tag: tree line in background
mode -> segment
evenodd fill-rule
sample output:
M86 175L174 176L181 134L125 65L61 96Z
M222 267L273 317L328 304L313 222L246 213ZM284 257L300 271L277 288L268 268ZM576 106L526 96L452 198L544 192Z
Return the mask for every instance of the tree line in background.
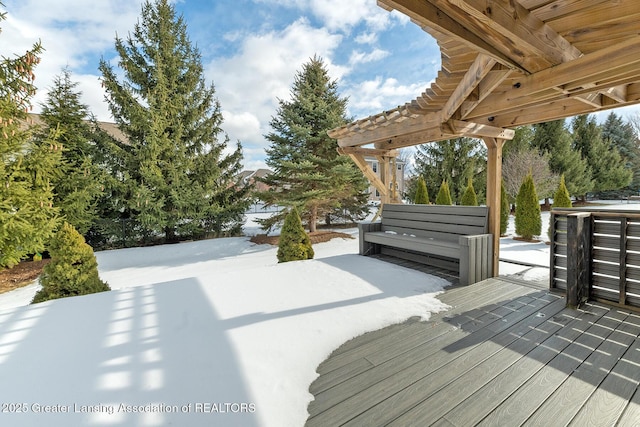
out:
M588 196L606 199L619 199L640 192L640 143L638 139L640 128L640 116L625 122L617 113L611 112L602 124L598 124L592 114L573 117L568 128L564 119L545 123L517 128L513 140L506 142L503 150L502 221L504 234L511 204L515 203L516 223L516 233L529 239L535 235L539 235L539 206L536 220L536 208L542 198L549 207L549 198L553 199L554 206L563 207L571 206L570 196L583 203ZM442 203L441 194L445 184L451 189L452 203L467 205L474 203L470 189L475 184L479 190L478 199L484 203L486 191L486 151L482 142L468 137L418 146L414 155L415 173L408 187L407 198L418 203ZM430 198L426 188L436 188L439 184L440 188L437 196Z
M221 127L223 119L214 86L205 82L200 52L189 41L185 23L168 0L143 3L140 19L126 39L116 36L117 65L102 58L99 65L108 106L117 128L108 131L87 109L68 68L57 76L39 115L39 123L31 123L34 70L43 47L38 43L22 56L1 59L0 70L0 268L11 267L27 255L44 251L56 231L66 222L83 235L91 246L98 248L129 246L240 234L248 206L258 197L266 204L297 208L312 232L320 219L328 223L336 220L361 218L367 207L367 181L348 157L340 156L326 131L347 123L346 99L338 96L336 81L331 81L321 58L313 57L295 77L289 101L279 100L279 107L270 124L273 131L264 136L270 143L267 162L274 172L263 180L270 190L255 194L251 185L240 180L242 148L238 141L233 148ZM267 230L282 222L288 210L263 221Z
M34 72L42 46L38 44L24 54L0 61L0 268L16 265L25 255L41 252L64 220L80 232L93 247L127 246L239 234L246 210L257 196L268 206L277 205L289 208L261 222L267 231L282 223L286 214L295 208L312 233L319 221L358 220L367 213L368 182L349 158L337 154L335 141L326 132L349 122L346 98L339 97L336 81L332 81L321 58L311 58L294 77L290 100L282 100L270 123L272 131L264 136L269 143L266 162L274 172L261 180L269 189L253 194L251 186L239 180L242 157L240 141L233 147L221 127L223 118L213 85L205 82L200 53L189 41L185 23L168 0L143 3L141 18L127 38L116 37L117 65L102 59L99 65L108 105L117 127L118 138L104 128L81 101L81 95L67 68L56 78L42 107L41 124L29 124ZM640 191L640 151L637 138L640 122L626 122L613 112L599 125L593 116L573 117L568 128L564 120L520 127L503 149L504 201L514 203L529 174L538 198L552 198L563 174L568 194L581 201L589 195L618 197ZM445 204L482 204L486 196L486 150L482 142L469 137L418 146L414 159L416 177L409 186L407 197Z
M586 200L587 196L614 199L640 192L640 146L636 129L640 129L640 119L625 121L613 111L602 124L598 124L592 114L573 117L568 128L565 119L517 128L514 139L505 143L503 150L503 165L502 172L508 197L513 202L527 175L531 173L538 195L543 199L550 199L560 183L560 176L564 175L567 188L571 196L580 201ZM481 140L467 138L459 138L442 142L419 145L414 155L414 176L408 185L407 198L413 200L417 189L418 177L422 178L428 188L437 188L445 181L449 184L453 201L460 204L470 179L477 190L479 199L484 202L486 192L486 150ZM435 193L431 193L430 201L435 203Z

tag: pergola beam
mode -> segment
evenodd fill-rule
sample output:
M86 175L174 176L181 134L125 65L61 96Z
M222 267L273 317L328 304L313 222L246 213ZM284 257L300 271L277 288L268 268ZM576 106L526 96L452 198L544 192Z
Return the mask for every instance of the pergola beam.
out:
M446 3L454 5L474 18L474 22L480 23L485 27L506 38L507 44L497 36L492 36L492 31L485 31L483 36L495 40L498 46L511 47L505 54L532 73L551 66L570 61L581 56L581 52L542 21L533 15L516 1L495 1L489 2L485 0L428 0L445 10ZM533 68L526 63L527 59L522 57L539 57L539 63Z
M570 63L565 63L522 78L511 90L489 96L477 106L469 116L470 120L482 116L495 116L503 112L513 110L515 105L521 108L538 104L543 105L558 99L598 92L605 91L613 87L640 81L640 36L636 36L606 51L597 51L574 60ZM550 88L559 88L561 92L550 90Z
M410 17L414 23L428 30L434 30L453 37L457 39L462 40L476 51L489 55L497 59L502 63L512 68L523 69L519 64L497 49L493 45L477 35L468 28L458 22L452 17L438 7L426 0L378 0L378 5L388 10L396 10Z
M462 105L491 70L497 62L492 58L484 54L479 54L452 94L442 108L442 117L443 121L450 119Z

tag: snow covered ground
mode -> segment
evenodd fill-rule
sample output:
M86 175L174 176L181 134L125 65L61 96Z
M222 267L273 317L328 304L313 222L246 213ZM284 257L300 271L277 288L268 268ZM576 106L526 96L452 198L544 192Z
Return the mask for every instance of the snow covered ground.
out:
M314 246L315 260L277 264L275 247L253 244L246 238L231 238L143 248L97 252L101 276L114 291L28 306L38 286L34 284L0 296L0 426L302 426L307 418L306 408L312 397L307 388L316 377L315 368L336 348L357 335L417 316L427 320L432 313L447 309L437 298L447 281L359 255L357 239L337 239ZM549 265L548 245L520 243L508 237L501 240L501 257L541 265ZM535 277L546 275L549 270L501 262L501 273ZM548 223L548 213L543 215L545 231ZM357 238L357 229L345 231ZM249 222L247 232L251 233L255 224Z

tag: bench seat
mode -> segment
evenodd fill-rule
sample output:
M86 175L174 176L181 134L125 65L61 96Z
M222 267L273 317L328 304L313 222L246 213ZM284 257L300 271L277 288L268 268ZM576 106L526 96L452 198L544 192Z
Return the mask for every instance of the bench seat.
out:
M458 271L460 285L471 284L492 276L492 260L493 242L492 235L488 233L488 208L484 207L420 205L384 204L382 212L382 218L379 222L359 224L360 234L360 255L369 255L382 253L447 269Z
M408 250L429 254L438 255L448 258L454 258L458 259L460 255L460 246L458 242L454 243L449 241L437 240L433 238L421 237L411 234L399 234L392 232L381 232L374 232L366 233L364 239L368 242Z

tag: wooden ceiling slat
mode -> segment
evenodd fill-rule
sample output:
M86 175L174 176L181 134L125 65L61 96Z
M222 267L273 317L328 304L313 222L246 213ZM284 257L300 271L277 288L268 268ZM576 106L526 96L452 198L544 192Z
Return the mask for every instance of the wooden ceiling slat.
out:
M582 28L587 29L594 25L602 25L606 23L618 21L620 17L632 17L637 15L639 5L637 0L610 0L590 7L584 8L573 14L567 15L562 18L550 22L550 25L559 33L566 33L574 29ZM634 20L632 18L628 21Z
M588 7L596 6L602 3L609 2L611 0L556 0L536 8L531 12L541 20L546 22L566 16L577 12ZM526 3L522 5L530 10L534 7L528 6Z

